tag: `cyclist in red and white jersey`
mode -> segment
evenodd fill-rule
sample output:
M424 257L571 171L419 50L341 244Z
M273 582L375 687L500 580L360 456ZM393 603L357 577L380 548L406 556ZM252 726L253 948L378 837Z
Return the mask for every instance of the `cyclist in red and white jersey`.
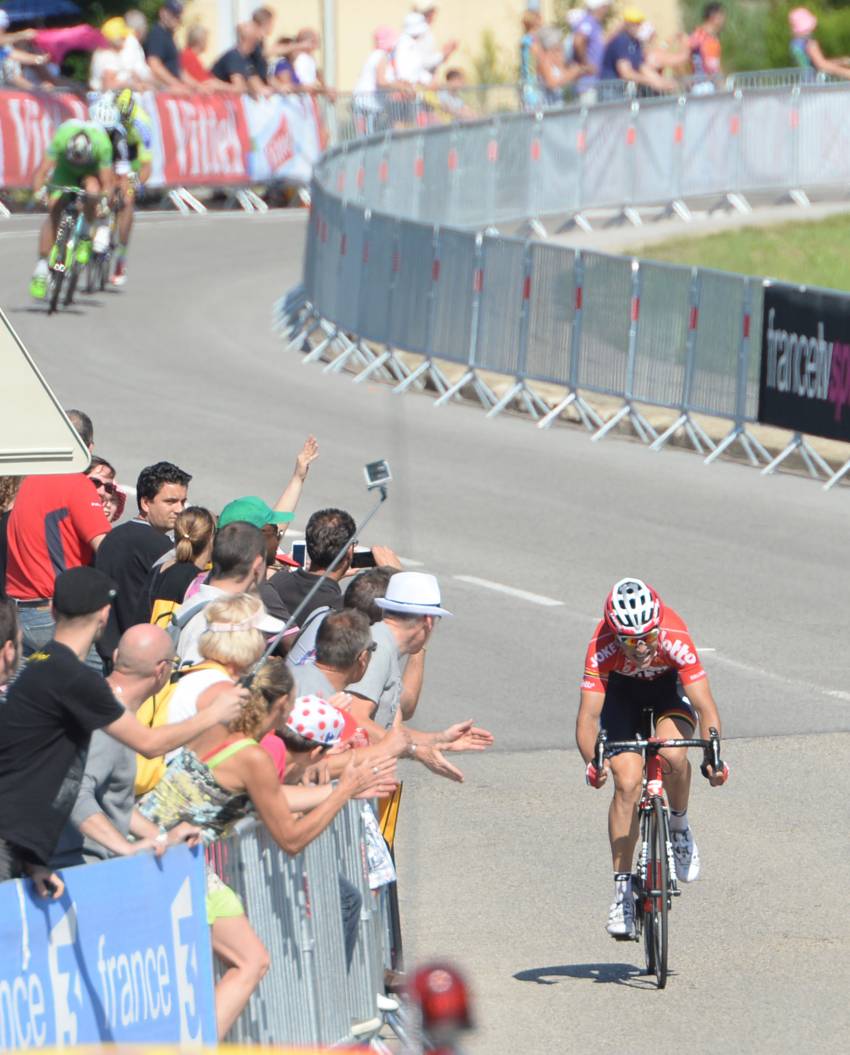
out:
M692 738L698 721L703 739L712 727L720 731L720 717L703 668L687 627L676 612L663 605L657 593L641 580L626 577L615 584L606 600L603 619L598 624L588 647L576 726L576 742L585 762L587 782L598 789L606 782L610 765L615 791L609 810L609 832L614 870L615 898L609 912L607 930L614 938L633 938L635 931L634 900L631 894L631 869L639 827L637 809L642 787L642 755L633 751L615 752L602 771L597 771L594 760L596 736L601 725L612 741L639 738L643 708L652 707L655 735L661 738ZM671 832L677 878L689 883L699 876L699 854L690 829L687 812L691 774L686 748L661 750L665 765L665 788L671 812ZM717 787L728 779L728 766L719 774L708 768L710 784Z

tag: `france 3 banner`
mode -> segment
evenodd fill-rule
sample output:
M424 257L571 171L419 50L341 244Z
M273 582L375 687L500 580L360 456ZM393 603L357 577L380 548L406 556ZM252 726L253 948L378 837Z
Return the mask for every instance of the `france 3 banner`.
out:
M843 441L850 440L850 298L845 295L771 283L764 288L763 325L758 421L803 433Z
M0 1050L20 1050L118 1042L173 1043L194 1049L216 1043L211 950L205 908L205 871L201 851L173 847L159 860L148 854L62 870L66 891L57 902L40 899L27 879L0 884Z
M75 95L66 93L36 94L27 92L3 89L0 93L0 187L9 188L30 187L33 177L56 130L63 121L73 118L86 119L86 103Z

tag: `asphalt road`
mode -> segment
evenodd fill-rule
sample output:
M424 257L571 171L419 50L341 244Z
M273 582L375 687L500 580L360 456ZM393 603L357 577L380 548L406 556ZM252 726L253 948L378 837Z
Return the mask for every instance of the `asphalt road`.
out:
M381 541L438 574L453 620L444 620L429 649L427 681L416 723L430 729L472 716L498 737L491 755L466 761L464 787L436 781L409 764L399 849L408 959L440 953L465 965L477 993L479 1029L468 1045L471 1052L658 1051L784 1051L817 1044L820 1051L845 1051L850 941L847 919L850 690L846 676L846 530L850 493L845 487L826 495L807 479L783 475L766 479L739 463L704 464L683 449L651 454L636 443L613 438L593 445L578 427L540 432L518 417L485 421L481 411L463 404L437 409L422 395L393 396L382 385L356 386L288 354L270 330L272 302L298 278L305 229L301 213L149 218L138 224L126 289L80 300L77 309L49 319L29 304L25 291L35 247L34 221L18 218L0 223L0 303L64 404L88 410L95 423L96 447L129 483L143 464L168 457L194 474L191 499L216 509L238 494L279 495L303 437L313 431L322 445L295 526L325 504L343 505L357 517L369 508L360 466L377 457L389 458L395 478L390 499L364 541ZM704 860L704 879L677 900L672 918L672 976L665 993L656 993L638 972L640 949L612 942L603 931L611 887L604 826L607 795L584 788L572 733L584 649L610 583L628 573L649 579L692 627L721 708L733 781L720 791L696 782L692 817Z

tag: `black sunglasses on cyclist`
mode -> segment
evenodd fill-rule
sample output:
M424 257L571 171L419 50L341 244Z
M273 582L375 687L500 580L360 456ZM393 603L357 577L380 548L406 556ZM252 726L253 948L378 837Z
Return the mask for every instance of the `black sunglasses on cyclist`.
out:
M88 476L98 490L103 490L109 495L114 494L117 489L115 485L109 481L105 481L95 476Z

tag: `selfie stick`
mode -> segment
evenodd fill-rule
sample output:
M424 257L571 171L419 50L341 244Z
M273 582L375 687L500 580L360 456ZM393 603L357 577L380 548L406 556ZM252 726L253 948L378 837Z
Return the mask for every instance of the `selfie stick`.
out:
M270 640L262 656L244 677L239 682L248 687L258 671L272 654L288 630L296 624L301 614L308 606L322 584L337 567L363 530L376 514L389 495L385 483L378 486L380 494L379 500L340 549L330 564L317 580L278 633Z

